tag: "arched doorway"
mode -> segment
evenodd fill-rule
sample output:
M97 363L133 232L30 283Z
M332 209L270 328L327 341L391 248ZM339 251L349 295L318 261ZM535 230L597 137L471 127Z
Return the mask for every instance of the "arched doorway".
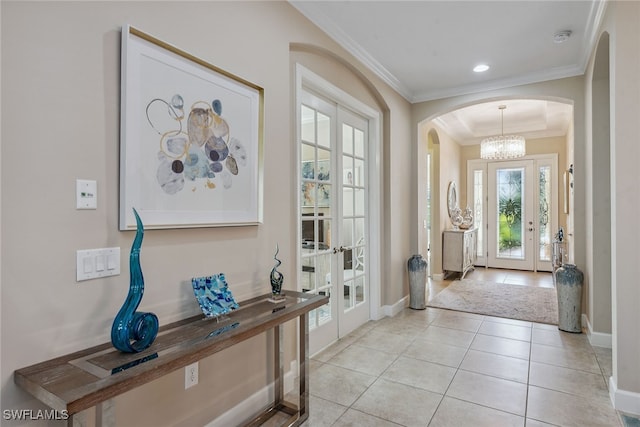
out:
M443 230L451 226L446 211L446 205L439 196L446 193L446 187L450 181L457 181L461 207L473 204L472 184L468 182L467 162L479 159L479 142L485 136L490 136L490 132L483 136L482 131L471 132L466 136L459 137L459 133L452 129L461 125L469 130L475 126L480 129L483 122L477 118L485 112L477 113L473 118L477 123L465 124L461 111L470 108L482 108L490 110L496 123L500 126L499 118L495 118L497 109L491 106L496 103L520 103L519 119L512 123L506 131L525 135L528 141L527 155L539 161L542 156L555 156L558 170L555 180L555 194L552 201L558 214L558 219L550 227L552 237L559 226L569 229L568 225L573 223L574 208L564 212L562 201L565 195L565 190L562 185L563 172L569 169L573 163L574 143L574 113L572 100L553 96L529 96L525 98L510 98L506 97L481 99L473 103L460 104L442 113L433 115L418 124L418 142L417 171L425 170L422 163L429 146L429 139L435 134L438 138L438 156L434 156L434 175L432 192L436 203L432 205L431 253L433 278L438 279L438 273L442 273L441 234ZM418 248L423 252L427 233L423 233L424 225L423 219L426 209L418 205L418 223L420 240ZM420 200L427 186L426 182L418 182L417 200ZM548 125L554 120L561 122L554 128ZM550 243L548 237L546 245Z
M587 161L590 165L591 173L586 175L587 185L587 213L588 229L592 230L592 238L587 240L587 273L591 287L587 300L588 327L592 344L611 348L612 315L611 282L611 178L610 155L611 150L610 135L610 95L609 54L609 34L605 32L601 37L597 47L592 78L591 109L591 133L590 146L587 150Z

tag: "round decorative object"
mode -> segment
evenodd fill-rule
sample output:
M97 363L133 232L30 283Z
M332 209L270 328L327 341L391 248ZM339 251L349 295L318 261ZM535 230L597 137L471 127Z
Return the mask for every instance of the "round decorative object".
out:
M409 273L410 289L410 308L415 309L419 309L421 310L426 308L425 296L426 290L426 278L427 262L420 254L415 254L409 259L407 264Z
M566 332L581 333L581 310L583 279L584 277L582 271L577 268L574 264L564 264L555 271L556 287L558 303L558 329Z
M451 221L453 225L456 230L460 228L464 221L461 210L458 208L454 208L451 215Z
M463 221L460 227L464 229L468 229L472 227L473 225L473 213L471 208L470 207L466 207L462 214Z

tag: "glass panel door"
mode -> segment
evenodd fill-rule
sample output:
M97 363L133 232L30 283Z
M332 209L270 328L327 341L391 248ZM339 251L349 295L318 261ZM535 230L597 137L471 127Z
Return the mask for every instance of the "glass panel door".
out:
M301 186L300 231L300 289L305 292L330 296L329 304L312 311L309 317L310 339L310 354L314 353L368 321L370 316L367 261L368 253L368 183L367 162L368 120L304 91L300 108L300 172L299 181Z
M536 162L537 178L537 200L538 204L537 237L537 254L536 269L544 271L552 271L552 244L553 236L557 228L557 222L558 208L557 203L555 203L557 191L557 174L555 171L555 164L550 160L544 159Z
M300 261L301 271L299 288L304 292L330 296L329 303L309 313L309 328L318 337L317 342L328 343L337 340L337 309L332 286L332 272L335 268L335 259L332 249L332 243L335 238L334 216L335 208L333 187L335 180L333 154L332 150L336 143L335 133L336 125L335 106L321 99L308 95L303 98L303 103L300 107L301 129L300 152L300 175L299 180L301 187L300 199L301 203L300 232L301 244Z
M489 182L488 223L488 248L489 252L488 267L506 268L526 270L533 270L535 259L533 247L535 237L534 232L536 227L533 207L534 203L533 188L533 161L521 161L490 163L488 167Z
M486 234L487 228L486 224L487 208L485 201L487 200L487 162L473 160L468 162L467 167L467 199L470 203L466 204L473 210L473 227L477 229L476 256L475 266L486 266L487 243Z
M369 311L367 273L366 267L367 249L366 243L368 239L366 234L367 226L367 178L365 141L367 141L367 121L343 109L339 109L338 118L341 125L340 139L342 150L341 164L342 168L341 183L341 208L340 250L343 255L340 260L341 264L342 277L337 278L339 283L342 278L343 300L341 318L339 324L339 335L344 336L365 322L369 319Z

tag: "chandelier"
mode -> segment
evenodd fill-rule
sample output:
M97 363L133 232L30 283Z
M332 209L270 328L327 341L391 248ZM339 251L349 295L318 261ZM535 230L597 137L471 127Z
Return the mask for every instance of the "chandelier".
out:
M522 157L526 154L525 149L525 137L513 135L504 136L504 110L506 109L506 105L501 105L498 107L501 111L501 121L502 126L501 135L496 137L490 137L481 141L481 152L480 157L483 159L496 159L500 160L505 159L513 159Z

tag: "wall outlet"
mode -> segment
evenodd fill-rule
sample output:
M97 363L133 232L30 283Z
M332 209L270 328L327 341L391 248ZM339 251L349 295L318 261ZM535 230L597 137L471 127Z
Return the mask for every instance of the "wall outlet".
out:
M189 388L198 384L198 361L192 364L185 367L185 390Z

